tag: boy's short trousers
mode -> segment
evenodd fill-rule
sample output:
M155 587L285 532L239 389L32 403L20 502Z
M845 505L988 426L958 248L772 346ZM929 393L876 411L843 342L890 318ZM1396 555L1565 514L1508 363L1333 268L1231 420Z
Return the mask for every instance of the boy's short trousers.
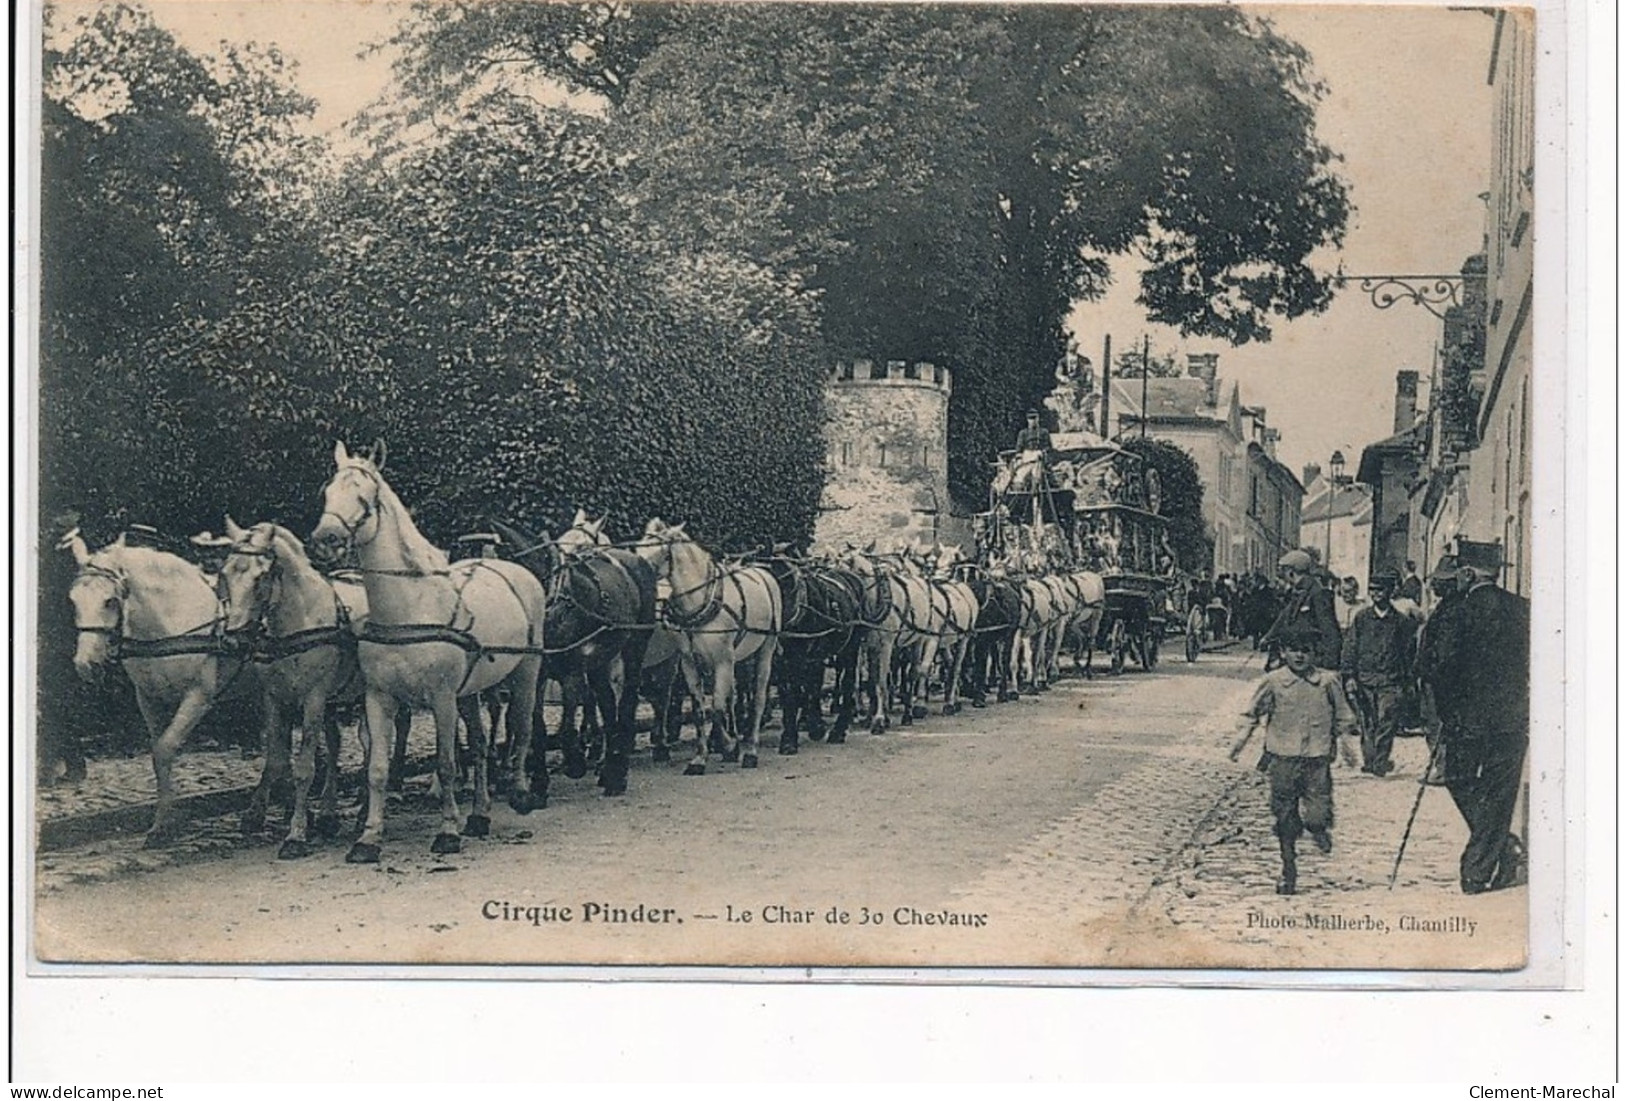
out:
M1312 831L1328 829L1332 824L1332 796L1331 757L1284 757L1265 752L1258 768L1268 776L1270 787L1270 808L1275 819L1277 836L1295 839L1306 828Z

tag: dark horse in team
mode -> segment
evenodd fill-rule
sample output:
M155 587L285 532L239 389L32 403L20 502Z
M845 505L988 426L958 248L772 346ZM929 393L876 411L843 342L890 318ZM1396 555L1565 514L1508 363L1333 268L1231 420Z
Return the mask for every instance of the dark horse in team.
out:
M986 570L976 567L968 570L968 583L979 604L965 680L973 707L985 707L990 689L999 703L1020 698L1015 688L1014 651L1021 615L1021 593L1011 582L988 575Z
M825 668L832 664L836 671L834 724L827 735L831 743L843 743L855 712L857 666L864 628L861 621L862 579L855 573L838 566L787 557L779 547L765 564L780 586L784 601L784 625L781 630L775 669L784 715L778 751L787 756L798 752L801 725L815 742L824 739L822 704Z
M584 679L588 695L587 708L594 708L606 733L604 755L598 782L606 796L625 794L629 758L635 739L635 717L645 656L656 621L656 579L653 570L633 552L599 543L597 530L583 531L584 537L573 538L575 527L557 542L531 535L511 523L492 522L499 534L519 550L519 557L542 580L547 591L542 681L556 680L568 688ZM580 778L587 773L586 754L580 732L572 727L561 735L567 777ZM538 792L546 792L546 771L543 765L535 781Z

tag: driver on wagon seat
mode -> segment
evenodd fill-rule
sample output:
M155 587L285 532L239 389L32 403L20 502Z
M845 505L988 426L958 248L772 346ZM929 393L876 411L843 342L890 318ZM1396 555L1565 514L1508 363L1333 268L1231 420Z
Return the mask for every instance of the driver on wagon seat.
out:
M1048 459L1053 450L1051 434L1040 424L1040 413L1035 409L1029 409L1026 414L1026 425L1019 433L1015 445L1018 452L1036 452Z

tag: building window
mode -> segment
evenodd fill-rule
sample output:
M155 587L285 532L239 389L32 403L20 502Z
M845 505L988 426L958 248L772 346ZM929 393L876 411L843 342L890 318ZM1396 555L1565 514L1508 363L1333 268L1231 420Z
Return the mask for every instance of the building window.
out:
M850 466L852 461L851 453L852 449L852 444L848 441L841 444L841 465L846 466Z
M887 445L882 441L878 446L879 466L882 470L887 468Z

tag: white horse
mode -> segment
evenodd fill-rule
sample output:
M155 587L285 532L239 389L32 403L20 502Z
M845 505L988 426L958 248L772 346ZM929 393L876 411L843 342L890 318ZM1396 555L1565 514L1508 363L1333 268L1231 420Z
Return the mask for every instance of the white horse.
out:
M678 525L668 525L658 518L651 519L635 550L671 588L660 616L677 641L682 672L692 694L702 701L702 709L710 714L712 731L723 737L723 760L739 759L743 768L758 767L758 737L783 617L782 595L778 584L766 567L743 565L721 566ZM752 674L749 721L741 739L737 734L733 705L736 667L745 663ZM708 739L702 736L685 775L703 775L707 765Z
M227 643L223 613L213 585L198 566L175 555L152 548L127 545L123 537L92 555L76 528L58 544L78 562L79 573L69 589L78 635L73 663L81 677L94 683L113 662L121 662L135 689L138 706L149 732L158 799L154 820L144 839L147 847L159 847L175 835L173 765L182 746L209 709L230 687L243 685L245 657Z
M256 832L263 825L271 786L291 769L294 781L294 806L287 836L278 852L279 860L308 856L306 813L315 767L316 737L325 734L328 765L322 793L322 814L315 819L318 835L337 837L339 728L328 712L329 702L352 702L362 697L363 688L355 641L368 616L365 588L358 579L328 578L313 568L299 539L284 527L264 522L245 530L228 517L225 525L231 545L221 572L226 598L226 630L232 635L261 630L254 643L265 659L259 680L266 727L266 767L243 821L244 832ZM299 731L296 747L293 743L292 728L297 718Z
M372 456L350 455L341 441L335 448L336 473L324 489L324 510L311 541L333 555L353 545L361 564L370 617L359 644L359 659L366 685L366 731L389 731L399 706L431 709L437 731L437 771L442 811L441 828L431 846L432 853L460 852L463 828L456 800L456 732L459 698L475 697L487 688L504 684L510 692L508 720L516 749L510 805L522 815L545 803L545 787L533 794L527 766L542 653L545 595L541 582L523 565L490 557L452 563L418 531L403 503L382 477L383 447L380 441ZM370 787L365 828L345 858L354 864L380 860L389 755L381 738L364 734ZM469 836L489 834L490 795L486 735L477 705L463 709L474 763L474 803L465 828Z
M961 675L980 612L980 604L971 586L959 576L959 567L964 563L959 547L938 547L933 556L930 584L935 642L929 646L932 655L922 663L922 676L929 671L936 655L940 653L944 659L944 715L953 715L961 709L959 701Z

